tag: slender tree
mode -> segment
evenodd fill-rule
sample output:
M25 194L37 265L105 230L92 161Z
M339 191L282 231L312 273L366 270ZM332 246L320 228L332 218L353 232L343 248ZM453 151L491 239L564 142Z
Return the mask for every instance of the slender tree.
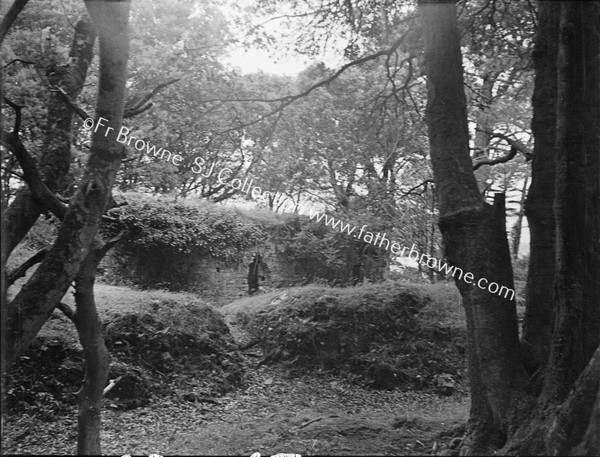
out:
M104 243L98 239L98 227L109 202L111 189L124 154L124 147L115 140L122 122L129 47L128 24L130 1L106 1L89 0L85 3L92 22L98 33L100 45L100 68L95 125L99 126L101 117L106 120L105 125L94 129L89 158L77 191L66 209L54 195L54 189L49 188L36 164L19 139L20 107L10 103L16 110L15 128L5 143L18 158L31 193L36 202L53 211L62 221L57 238L37 270L12 301L2 308L2 321L6 322L3 334L2 374L6 372L31 342L74 280L76 287L76 312L66 308L65 312L75 322L83 348L86 362L85 378L76 398L79 405L77 454L94 455L100 454L100 425L101 401L106 382L110 358L103 341L102 329L94 302L93 287L96 269L101 258L114 242ZM72 123L71 116L61 118L64 130L59 136L58 152L68 151L68 137ZM34 221L40 210L36 210L30 219ZM62 177L69 168L66 160L66 170L60 170ZM50 182L56 183L56 175Z

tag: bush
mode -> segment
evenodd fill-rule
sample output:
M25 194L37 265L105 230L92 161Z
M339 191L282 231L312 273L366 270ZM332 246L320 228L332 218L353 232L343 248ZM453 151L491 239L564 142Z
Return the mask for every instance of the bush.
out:
M293 263L296 273L306 279L306 283L321 282L331 285L349 285L364 278L373 281L383 280L387 266L387 260L389 255L385 249L379 248L326 225L322 222L313 222L306 217L298 218L290 225L287 237L279 241L282 246L281 255L289 262ZM345 215L328 215L346 223Z
M244 220L233 210L212 205L194 205L157 200L155 201L132 201L127 205L110 210L108 215L119 219L119 223L112 224L107 230L113 236L124 230L129 250L154 251L160 261L159 255L177 256L184 254L193 254L201 256L211 256L218 259L229 260L238 258L243 251L253 246L264 237L259 227Z
M265 237L259 226L240 217L234 210L210 204L173 203L162 200L133 200L128 205L112 209L108 214L120 221L108 225L105 229L105 236L114 236L123 231L125 238L109 256L118 264L104 278L114 283L124 282L120 278L129 278L132 282L145 287L162 287L172 290L182 290L196 279L195 263L201 259L209 257L235 263L241 259L245 251L253 247Z

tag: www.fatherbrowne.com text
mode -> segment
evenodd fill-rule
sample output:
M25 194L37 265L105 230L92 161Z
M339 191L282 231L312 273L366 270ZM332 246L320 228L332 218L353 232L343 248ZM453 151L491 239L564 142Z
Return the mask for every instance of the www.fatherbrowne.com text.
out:
M302 215L308 215L311 220L322 221L333 229L338 228L341 232L378 247L383 247L398 256L404 256L408 248L400 243L391 241L386 235L379 232L375 235L371 232L366 230L367 225L363 225L356 235L356 227L321 212L310 209L306 211L306 202L298 207L295 203L291 205L292 211ZM471 272L464 272L461 268L449 265L445 262L421 252L412 244L407 257L421 264L469 284L474 284L481 289L511 300L515 299L515 291L483 278L476 279ZM253 185L255 180L246 178L243 183L239 178L229 179L228 172L234 174L230 168L222 168L217 175L217 180L222 184L244 193L251 195L253 199L265 200L269 199L283 213L290 209L290 201L279 193L263 192L261 188ZM149 155L160 158L177 166L181 165L184 160L183 156L162 148L157 148L149 142L130 135L130 129L123 125L116 134L116 141L122 144L133 147L140 152L145 150ZM99 127L106 127L105 137L113 128L108 126L108 119L99 116L97 123L90 117L83 122L84 129L97 131ZM203 172L206 161L201 157L196 157L191 168L192 172L199 174ZM211 170L201 175L207 178L214 173L214 163Z
M511 300L515 299L515 291L504 286L500 286L498 283L489 281L485 278L476 279L472 272L464 272L461 268L449 265L445 262L425 253L420 253L413 243L410 249L400 243L391 241L386 235L379 232L375 235L371 232L366 230L367 225L363 225L357 235L355 232L357 227L325 214L314 211L308 211L309 218L318 222L324 221L325 225L335 228L338 227L341 233L345 233L363 241L378 247L384 247L395 255L404 256L408 249L408 258L437 271L463 281L468 284L474 284L481 289L485 290Z

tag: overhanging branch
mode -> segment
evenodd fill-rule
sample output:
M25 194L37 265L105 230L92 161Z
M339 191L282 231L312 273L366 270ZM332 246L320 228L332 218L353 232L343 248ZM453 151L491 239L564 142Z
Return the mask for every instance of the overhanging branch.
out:
M42 179L36 163L23 144L18 133L20 127L21 117L21 107L4 97L5 102L15 110L15 123L12 133L2 132L0 143L7 148L12 150L20 165L25 179L35 199L39 201L42 205L57 217L62 220L66 211L66 207L50 190L44 183Z
M146 111L152 107L151 99L165 88L179 81L180 77L163 83L159 84L151 91L141 96L136 96L126 102L123 117L128 118L138 115Z
M491 166L502 163L505 163L513 159L517 154L518 150L514 147L511 146L510 151L505 155L494 159L490 159L483 156L479 159L477 159L473 165L473 170L477 170L479 168L483 165L487 165Z
M9 286L15 283L18 278L24 277L27 271L33 266L42 261L45 257L50 247L45 247L37 252L17 268L8 275L8 286Z
M507 142L511 147L509 152L503 156L494 159L490 159L484 156L473 163L473 170L476 170L483 165L488 165L492 166L498 164L507 162L511 160L520 152L526 159L528 161L533 158L533 154L524 144L519 141L514 139L509 136L499 132L493 132L481 129L476 130L488 134L493 138L498 138Z
M251 121L242 124L234 128L228 129L220 133L221 135L236 130L242 129L253 125L281 111L294 102L308 95L318 88L325 86L333 81L350 68L357 66L384 56L390 56L401 46L408 34L408 31L399 38L388 48L347 63L341 67L328 77L312 85L300 93L269 99L251 98L222 99L218 98L201 101L203 103L222 102L249 102L278 103L278 106L265 114Z
M20 13L25 7L29 0L15 0L0 23L0 46L1 46L12 25L17 18Z

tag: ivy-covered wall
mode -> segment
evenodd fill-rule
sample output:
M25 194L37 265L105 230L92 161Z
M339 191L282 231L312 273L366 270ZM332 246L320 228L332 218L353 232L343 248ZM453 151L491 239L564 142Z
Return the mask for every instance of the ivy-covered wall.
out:
M106 237L124 234L124 240L106 256L101 267L101 279L110 283L135 285L145 288L159 288L191 291L216 300L234 299L248 293L248 267L256 254L260 254L267 268L260 274L266 278L261 283L262 290L318 282L340 285L352 284L358 275L373 281L385 278L387 258L370 246L305 217L275 214L267 210L250 213L203 202L177 202L144 198L136 199L128 198L129 204L110 210L108 216L113 220L103 228Z

